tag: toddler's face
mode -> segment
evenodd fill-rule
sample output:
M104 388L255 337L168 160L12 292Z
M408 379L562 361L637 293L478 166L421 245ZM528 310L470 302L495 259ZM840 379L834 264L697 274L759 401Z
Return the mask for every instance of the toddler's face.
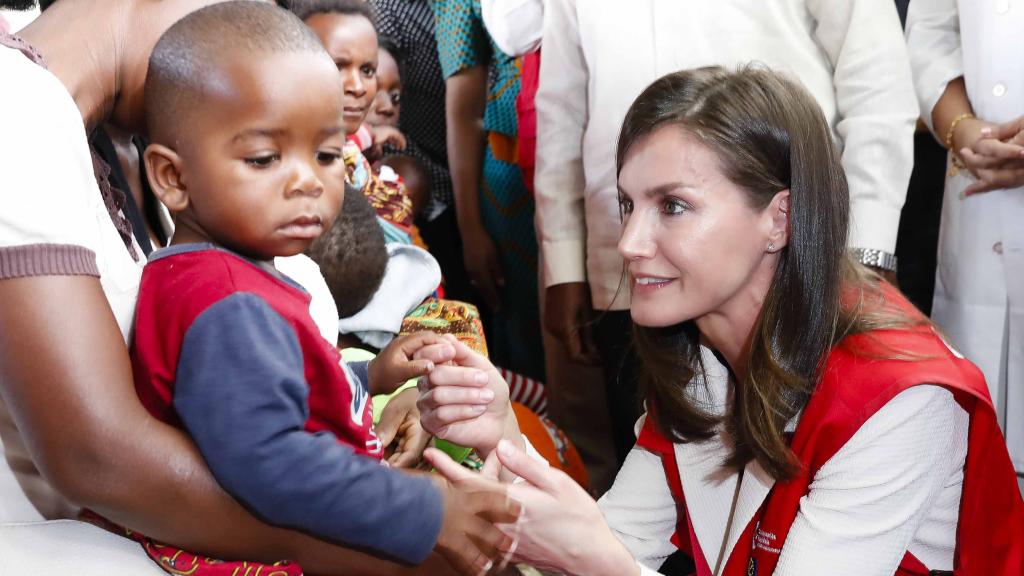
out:
M348 134L354 134L365 119L378 90L377 79L378 56L377 35L371 23L365 18L359 15L346 15L331 13L312 14L305 22L317 35L334 61L342 80L343 94L343 123Z
M321 232L328 230L339 213L344 194L345 169L341 157L345 134L341 122L341 90L334 67L326 56L307 53L263 54L259 58L242 54L215 72L221 77L210 83L201 108L189 118L195 126L178 148L182 163L181 182L188 192L189 206L179 217L179 223L195 228L199 236L251 257L263 260L302 253Z
M398 126L400 114L401 82L397 63L390 53L382 49L378 53L378 62L377 75L378 91L365 121L372 125L381 125Z

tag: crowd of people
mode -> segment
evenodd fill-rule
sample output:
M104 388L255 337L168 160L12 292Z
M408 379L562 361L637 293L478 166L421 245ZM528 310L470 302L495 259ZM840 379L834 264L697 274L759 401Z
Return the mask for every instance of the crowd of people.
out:
M0 0L0 106L0 572L157 575L446 574L821 574L1024 574L1024 85L1024 6L1017 1L875 0L686 3L568 0ZM945 164L920 160L926 147L945 148ZM908 199L915 188L936 208L932 216ZM903 240L920 229L927 240L914 253Z

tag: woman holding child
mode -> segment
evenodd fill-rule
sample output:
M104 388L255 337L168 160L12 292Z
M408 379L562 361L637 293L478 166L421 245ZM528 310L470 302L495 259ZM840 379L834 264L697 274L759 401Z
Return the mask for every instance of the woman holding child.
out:
M629 272L637 350L644 366L648 414L637 424L638 439L612 489L596 504L569 480L500 441L511 418L505 402L479 400L476 379L483 370L498 400L505 386L486 360L458 347L457 365L438 367L420 387L424 426L443 437L496 452L503 467L527 480L508 489L525 507L520 522L505 529L519 537L514 559L575 574L650 574L677 548L691 555L700 575L828 574L1024 574L1024 508L983 378L898 291L848 258L845 250L848 222L848 193L840 162L821 111L804 88L771 72L753 67L733 72L714 67L670 74L641 93L625 118L616 160L624 229L618 246ZM435 451L429 457L449 477L465 476ZM483 403L487 411L478 417L469 410Z
M144 93L149 57L162 34L183 16L218 2L211 0L121 0L101 3L90 0L60 0L44 3L44 13L17 37L0 34L0 123L4 128L0 144L0 378L0 573L146 574L161 573L136 544L73 520L81 506L163 541L222 558L244 558L268 562L291 558L311 573L410 574L417 570L262 521L219 487L199 451L185 433L150 416L136 394L126 342L130 335L144 258L125 221L115 193L95 180L105 168L89 153L87 134L105 122L131 133L146 134ZM444 526L456 537L458 552L448 558L465 571L488 562L458 518L479 526L472 506L454 492L445 498ZM236 25L222 30L236 34L241 26L256 40L263 39L265 10L278 11L268 3L232 2ZM423 573L440 573L451 569L434 555L418 568ZM287 166L295 176L326 157L318 154ZM492 491L495 510L509 507L503 488ZM301 65L280 70L279 81L286 82ZM327 65L324 80L333 87L335 67ZM318 46L312 57L327 58ZM4 0L4 7L27 3Z

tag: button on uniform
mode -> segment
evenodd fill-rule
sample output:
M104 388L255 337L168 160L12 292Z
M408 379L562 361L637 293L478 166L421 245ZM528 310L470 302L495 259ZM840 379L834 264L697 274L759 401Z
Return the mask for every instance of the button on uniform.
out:
M994 96L999 97L1005 95L1006 91L1006 86L1002 83L997 83L993 88L992 92Z
M1001 255L1003 254L1003 244L1000 240L993 245L992 249L996 254Z

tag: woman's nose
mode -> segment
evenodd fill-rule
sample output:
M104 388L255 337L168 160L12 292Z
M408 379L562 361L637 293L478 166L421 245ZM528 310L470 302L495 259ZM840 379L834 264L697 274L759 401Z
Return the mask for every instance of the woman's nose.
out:
M618 245L618 251L625 260L635 260L653 257L656 250L656 246L651 234L652 230L650 224L646 223L642 213L637 212L627 217L623 223L622 231Z
M359 72L345 73L344 88L347 93L351 93L357 96L361 96L365 94L366 90L366 85Z

